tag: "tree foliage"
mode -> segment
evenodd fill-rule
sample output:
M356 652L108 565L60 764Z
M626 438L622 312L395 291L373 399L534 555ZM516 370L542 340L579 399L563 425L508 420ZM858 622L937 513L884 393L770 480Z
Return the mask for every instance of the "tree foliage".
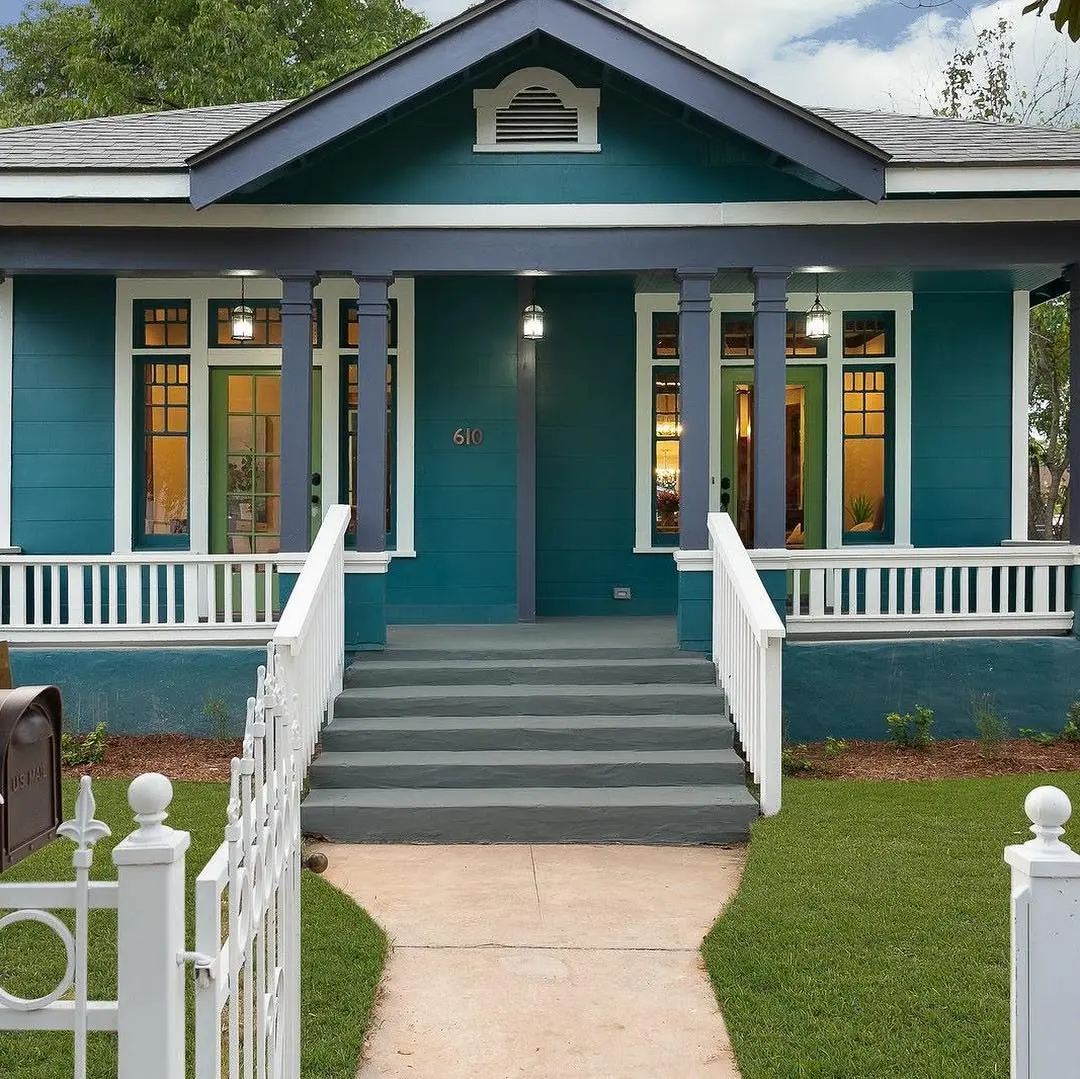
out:
M1073 42L1080 40L1080 0L1057 0L1057 5L1050 17L1058 31L1066 30ZM1034 13L1041 16L1049 5L1050 0L1034 0L1023 8L1023 14Z
M1061 297L1036 306L1031 313L1030 336L1029 491L1029 531L1032 538L1059 539L1068 538L1068 452L1070 395L1069 376L1069 314L1067 298Z
M421 32L428 23L399 0L90 0L68 4L60 0L35 0L17 23L0 29L0 123L8 126L207 105L292 98L309 93Z

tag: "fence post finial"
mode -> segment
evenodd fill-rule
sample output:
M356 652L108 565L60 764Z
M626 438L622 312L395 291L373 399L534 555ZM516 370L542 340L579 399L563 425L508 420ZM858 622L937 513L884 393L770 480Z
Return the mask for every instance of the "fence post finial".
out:
M1053 786L1042 786L1031 791L1024 802L1025 812L1031 822L1030 830L1036 838L1028 841L1025 845L1046 852L1063 853L1071 849L1059 838L1065 833L1064 825L1070 819L1072 812L1071 802L1065 792Z
M173 789L170 779L159 773L145 773L133 780L128 789L128 801L138 828L129 838L130 843L157 843L173 831L163 825L168 815L167 810L173 800Z

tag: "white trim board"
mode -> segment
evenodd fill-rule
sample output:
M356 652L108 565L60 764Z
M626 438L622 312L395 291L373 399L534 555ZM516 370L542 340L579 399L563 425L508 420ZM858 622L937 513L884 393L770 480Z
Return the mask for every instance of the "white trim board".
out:
M1012 383L1012 471L1011 536L1014 541L1025 541L1029 538L1028 463L1029 454L1030 374L1030 296L1026 291L1015 291L1013 295Z
M209 346L209 300L240 298L240 280L236 278L117 279L115 378L114 552L125 555L133 550L133 487L134 477L133 358L183 356L189 359L190 410L189 483L191 553L206 554L210 545L209 475L210 371L216 366L262 366L281 368L281 349L253 348L213 348ZM414 490L414 289L412 279L402 278L392 284L389 295L398 302L398 338L396 376L396 549L390 553L399 558L415 557ZM357 298L355 284L348 278L327 278L315 288L315 298L322 301L322 347L313 350L313 367L322 369L322 506L337 503L340 484L340 357L351 351L338 345L338 301ZM132 349L132 302L144 299L191 300L191 347L187 349ZM281 281L269 278L247 279L244 287L248 300L281 298Z
M13 376L13 283L11 279L5 279L0 282L0 548L7 548L11 546L13 441L12 426Z
M1049 165L1028 164L995 166L975 165L963 165L889 166L886 170L886 194L947 193L1044 192L1075 193L1080 190L1080 167L1073 165Z
M188 199L190 194L189 176L186 170L155 171L149 170L99 170L95 169L43 170L0 170L0 199L73 200Z

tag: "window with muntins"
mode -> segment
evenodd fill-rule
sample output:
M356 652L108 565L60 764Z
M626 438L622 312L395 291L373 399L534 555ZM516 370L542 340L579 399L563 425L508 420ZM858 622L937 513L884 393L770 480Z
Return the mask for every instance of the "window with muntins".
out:
M681 407L679 368L667 366L655 366L653 370L653 533L653 542L657 545L677 545L679 536Z
M723 358L754 358L754 315L750 313L736 313L726 312L721 315L721 354ZM787 320L787 332L786 355L790 358L826 359L828 353L828 341L806 338L806 317L804 313L789 313Z
M140 349L186 349L190 347L190 302L186 300L150 300L146 301L135 301L133 307L133 347Z
M887 368L844 367L843 378L843 522L845 539L850 542L891 542L893 529L891 508L893 484L892 407L892 371Z
M341 430L343 434L341 446L341 498L351 509L348 533L355 536L357 507L356 481L357 455L358 360L348 357L342 357ZM396 407L395 394L396 355L389 355L386 371L386 530L389 546L393 547L395 514L396 432Z
M680 355L679 344L679 315L675 312L655 312L652 318L652 355L654 359L678 359Z
M136 467L137 471L136 540L141 547L185 548L189 547L189 365L187 358L139 361L136 366L136 392L140 402L135 414L141 419L136 428Z
M253 299L249 297L243 302L254 312L252 321L253 337L248 341L234 341L232 334L232 311L241 302L237 300L210 300L210 346L216 348L244 348L281 347L281 301L275 300ZM321 346L321 301L315 300L312 313L312 345L317 348Z
M341 300L339 308L339 345L343 348L358 348L359 340L358 303L354 300ZM390 298L389 305L388 348L397 349L398 323L398 304L396 298Z
M895 311L861 312L845 311L843 317L843 354L845 358L870 357L892 357L896 355L895 336Z

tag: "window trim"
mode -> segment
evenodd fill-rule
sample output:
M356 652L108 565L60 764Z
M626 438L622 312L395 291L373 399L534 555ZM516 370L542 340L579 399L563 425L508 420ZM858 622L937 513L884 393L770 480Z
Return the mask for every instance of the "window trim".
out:
M600 102L600 89L578 88L566 76L549 68L528 67L509 74L496 88L474 90L473 100L476 117L476 140L472 150L476 153L554 154L565 153L599 153L602 149L598 139L598 113ZM520 92L534 86L542 87L557 95L565 108L576 110L578 119L578 139L574 142L500 143L496 141L496 118L499 110L508 108Z
M840 479L842 540L844 545L893 545L895 532L896 499L895 430L896 421L895 392L896 374L895 365L887 362L887 357L875 357L875 363L843 362L841 377L849 373L883 373L885 377L885 433L884 438L885 460L885 509L882 529L878 532L854 532L848 529L844 523L846 512L844 493L846 467L843 450L849 440L882 437L852 435L842 432L841 473ZM842 387L840 405L841 421L846 414L842 396L846 392Z
M191 445L192 441L191 367L189 355L185 353L165 355L155 350L153 354L132 356L132 436L132 530L133 550L168 550L191 551L192 463ZM147 434L145 424L145 371L147 367L181 363L188 368L188 389L186 447L187 469L187 499L186 508L187 532L179 535L146 535L141 495L145 488L144 447Z

